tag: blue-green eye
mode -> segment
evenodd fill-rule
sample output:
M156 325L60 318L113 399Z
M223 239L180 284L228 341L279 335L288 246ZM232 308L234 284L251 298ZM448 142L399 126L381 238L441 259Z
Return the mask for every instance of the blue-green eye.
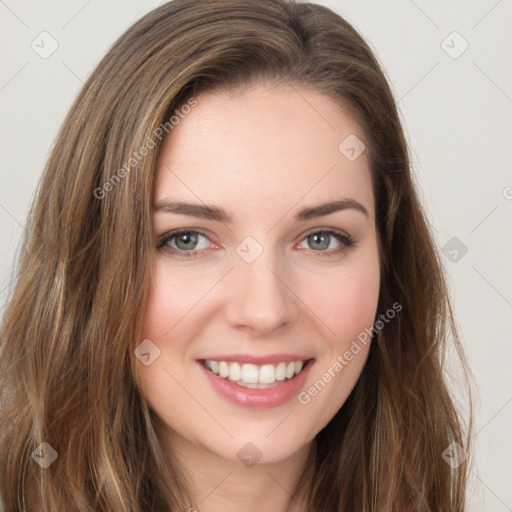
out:
M342 253L355 246L355 240L350 236L342 232L335 230L328 229L326 230L312 232L307 235L304 240L308 242L309 247L320 256L331 256ZM333 239L336 239L342 246L328 250Z
M208 250L208 244L203 242L203 247L199 247L201 239L210 240L202 231L191 229L180 229L164 234L160 239L157 246L157 250L167 252L173 256L182 259L189 259L198 257ZM355 240L350 236L341 231L330 229L324 229L311 232L302 239L309 244L309 249L313 256L328 257L335 256L345 252L355 246ZM335 239L340 243L340 247L328 249L333 239Z
M198 256L200 251L205 249L207 247L197 248L199 237L209 240L207 236L196 230L183 229L164 234L156 248L159 250L165 250L180 258L193 258Z

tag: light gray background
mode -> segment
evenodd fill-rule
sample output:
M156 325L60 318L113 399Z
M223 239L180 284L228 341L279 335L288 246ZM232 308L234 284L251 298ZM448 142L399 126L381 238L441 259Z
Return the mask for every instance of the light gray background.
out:
M449 276L458 322L479 391L475 435L476 465L472 473L471 510L512 511L512 402L512 269L512 140L511 136L512 114L512 9L511 0L452 1L400 0L328 0L319 2L339 12L360 31L374 49L392 83L411 148L414 170L439 246L444 247L454 236L467 247L467 254L448 252L444 260ZM135 20L161 3L155 0L46 0L0 0L0 141L2 158L0 204L1 241L0 248L0 304L3 310L14 258L32 195L58 129L79 88L109 47ZM42 48L40 33L46 31L59 43L56 52L44 59L31 48L32 40ZM466 40L469 48L457 57Z

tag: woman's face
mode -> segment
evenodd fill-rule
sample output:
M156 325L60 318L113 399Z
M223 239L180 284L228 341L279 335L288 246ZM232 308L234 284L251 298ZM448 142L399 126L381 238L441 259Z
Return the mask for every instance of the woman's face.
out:
M196 98L197 104L170 132L162 146L156 173L154 204L155 273L153 286L144 321L137 371L149 403L165 426L165 433L176 448L185 444L229 460L273 462L285 459L310 442L343 405L361 373L369 348L369 337L364 330L373 327L379 292L379 260L372 185L360 128L327 96L302 89L257 86L237 95L212 91ZM338 203L338 208L324 205Z

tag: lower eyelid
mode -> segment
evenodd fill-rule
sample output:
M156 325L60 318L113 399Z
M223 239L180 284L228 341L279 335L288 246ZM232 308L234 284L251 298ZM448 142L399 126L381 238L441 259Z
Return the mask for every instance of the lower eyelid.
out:
M163 237L160 243L160 246L166 246L170 249L178 252L185 253L189 252L190 253L203 251L208 249L192 249L188 251L174 247L170 247L168 244L172 241L176 241L179 236L185 234L192 234L206 239L212 244L214 243L208 236L201 232L192 230L187 231L183 230L184 231L175 232Z
M299 243L303 243L308 237L314 234L322 234L327 235L336 240L341 244L341 247L337 249L323 250L305 249L321 255L325 254L327 255L349 249L355 245L355 241L350 235L336 231L327 229L317 229L319 230L312 231L302 236ZM210 249L192 249L188 251L170 246L168 245L171 240L174 240L182 234L191 234L198 235L208 240L211 244L216 245L207 234L196 230L181 230L177 232L171 232L160 237L160 241L157 246L158 249L167 249L172 252L179 253L183 255L192 254L196 255L204 251L208 251Z

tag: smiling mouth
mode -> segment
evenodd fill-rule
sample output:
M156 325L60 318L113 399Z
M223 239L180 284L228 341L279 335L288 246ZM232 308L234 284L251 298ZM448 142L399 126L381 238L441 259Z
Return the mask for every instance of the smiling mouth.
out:
M292 380L305 369L308 364L313 361L313 359L282 362L275 364L256 365L254 364L211 360L208 359L204 360L200 360L201 364L218 377L228 380L240 386L253 389L265 389L275 387L285 382Z

